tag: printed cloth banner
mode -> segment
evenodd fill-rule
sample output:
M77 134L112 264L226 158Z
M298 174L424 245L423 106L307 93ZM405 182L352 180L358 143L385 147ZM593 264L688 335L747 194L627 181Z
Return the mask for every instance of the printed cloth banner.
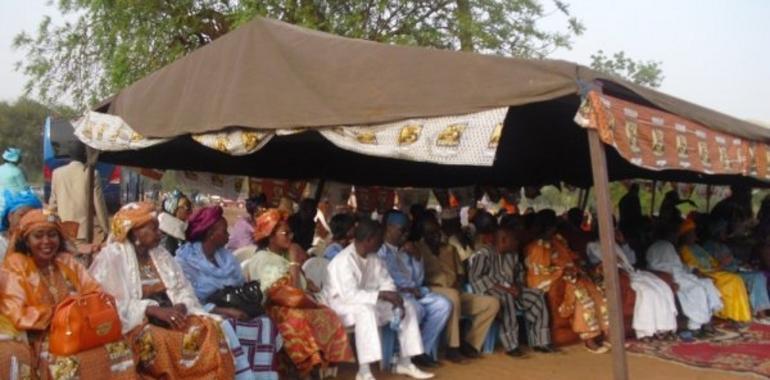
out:
M702 125L669 113L604 95L596 91L589 91L575 118L575 122L582 127L596 129L604 143L612 146L627 160L635 165L652 170L685 170L709 174L745 175L764 180L770 179L768 164L770 160L770 150L766 144L756 142L714 131Z
M282 197L286 197L295 202L299 202L301 200L307 185L307 181L294 181L270 179L249 178L249 196L255 196L263 192L267 199L268 204L272 207L277 207Z
M74 134L85 144L95 149L102 151L138 150L169 141L169 139L164 139L146 138L135 131L118 116L96 112L88 111L79 119L73 123L74 129Z
M196 190L201 193L208 194L215 194L227 199L237 199L241 192L244 180L244 176L232 176L210 173L187 171L174 171L177 182L181 187Z
M466 115L419 119L412 119L378 125L360 126L346 126L320 130L323 136L340 148L368 155L416 161L452 165L492 166L503 129L503 124L508 108L504 107Z
M508 107L503 107L466 115L407 120L383 124L362 126L340 126L318 130L324 137L340 148L363 154L407 160L452 165L493 166ZM136 132L119 116L89 111L74 123L76 136L85 144L101 151L120 151L141 149L169 141L167 138L147 138ZM209 148L231 155L246 155L256 152L267 144L272 137L304 132L303 128L275 130L263 130L233 127L214 132L192 135L193 140Z
M171 139L146 138L135 131L120 117L113 115L89 111L82 117L73 123L75 129L74 133L84 144L101 151L120 151L141 149L169 141ZM275 135L274 131L266 132L242 128L229 128L219 132L193 135L192 138L197 142L209 148L231 155L245 155L253 153L260 149Z

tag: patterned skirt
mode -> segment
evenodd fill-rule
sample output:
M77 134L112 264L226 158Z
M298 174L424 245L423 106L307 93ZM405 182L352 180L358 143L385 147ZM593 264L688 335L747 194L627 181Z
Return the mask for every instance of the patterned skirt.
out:
M283 339L284 349L301 374L308 374L315 366L326 367L331 363L352 362L354 358L345 329L336 313L327 307L315 304L311 307L292 307L276 305L287 303L270 299L273 304L267 306L266 310L268 315L276 325ZM288 286L282 279L272 287L268 295L274 294L273 287Z
M223 333L218 323L211 319L197 316L190 316L185 330L179 331L156 326L151 324L145 324L134 329L127 335L138 366L138 370L142 378L149 379L232 379L234 375L234 363Z
M12 379L25 380L30 379L55 380L92 379L106 378L122 380L137 379L132 353L126 341L122 340L69 356L55 356L47 352L47 342L42 342L31 345L17 341L0 341L0 379Z

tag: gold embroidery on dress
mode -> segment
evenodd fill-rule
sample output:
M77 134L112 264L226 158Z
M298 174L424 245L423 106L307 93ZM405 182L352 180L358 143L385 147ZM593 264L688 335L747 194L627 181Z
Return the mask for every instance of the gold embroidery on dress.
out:
M400 146L410 145L417 141L420 137L423 126L419 124L413 123L409 123L402 127L399 133L398 142Z
M68 356L66 357L56 357L49 367L50 372L53 379L62 380L73 380L78 378L79 366L79 360L74 356Z
M442 131L439 134L436 141L436 145L442 147L457 147L460 143L461 138L467 124L457 124L452 124L448 126Z

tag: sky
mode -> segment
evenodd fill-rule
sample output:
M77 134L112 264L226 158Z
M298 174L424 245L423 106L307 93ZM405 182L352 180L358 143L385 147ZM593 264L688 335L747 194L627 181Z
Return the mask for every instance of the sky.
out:
M561 49L553 53L551 58L558 58L584 64L590 64L590 55L600 49L609 54L623 50L629 56L636 59L661 61L665 78L660 90L695 103L741 118L770 124L770 21L770 0L643 0L567 0L571 7L572 14L581 19L587 29L583 35L576 38L572 50ZM0 0L0 100L13 100L22 94L26 78L14 69L14 63L23 58L22 53L11 48L14 36L23 30L33 32L45 14L51 16L55 22L63 20L54 7L46 6L48 0ZM564 19L551 15L541 23L548 29L564 29ZM540 0L546 5L550 0Z

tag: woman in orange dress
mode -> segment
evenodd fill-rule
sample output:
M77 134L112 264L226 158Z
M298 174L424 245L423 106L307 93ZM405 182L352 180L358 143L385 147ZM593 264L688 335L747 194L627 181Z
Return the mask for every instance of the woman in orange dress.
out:
M608 313L604 293L579 266L577 255L567 247L567 243L562 237L556 234L556 215L551 209L538 212L536 219L536 225L539 229L539 238L527 246L526 251L527 281L529 287L540 289L546 292L549 297L554 296L549 290L555 287L558 282L563 282L565 287L564 296L559 305L557 312L563 318L570 318L573 331L578 334L588 350L595 353L603 353L608 351L609 344L601 340L602 334L607 335L609 327Z
M353 356L344 327L335 312L324 306L318 304L304 290L308 284L301 272L300 256L296 253L290 253L293 234L288 224L286 214L276 209L271 209L260 215L256 222L254 237L260 250L241 264L247 280L258 280L267 299L266 308L268 314L277 326L284 340L284 349L300 373L305 376L315 369L325 368L331 363L352 362Z
M48 211L38 209L27 212L21 219L12 236L9 252L0 268L0 333L4 339L0 344L0 378L83 379L106 377L113 379L135 379L135 367L131 352L126 342L122 340L69 356L57 356L48 352L48 331L56 305L69 296L103 291L101 287L87 271L67 250L62 229L57 217Z

